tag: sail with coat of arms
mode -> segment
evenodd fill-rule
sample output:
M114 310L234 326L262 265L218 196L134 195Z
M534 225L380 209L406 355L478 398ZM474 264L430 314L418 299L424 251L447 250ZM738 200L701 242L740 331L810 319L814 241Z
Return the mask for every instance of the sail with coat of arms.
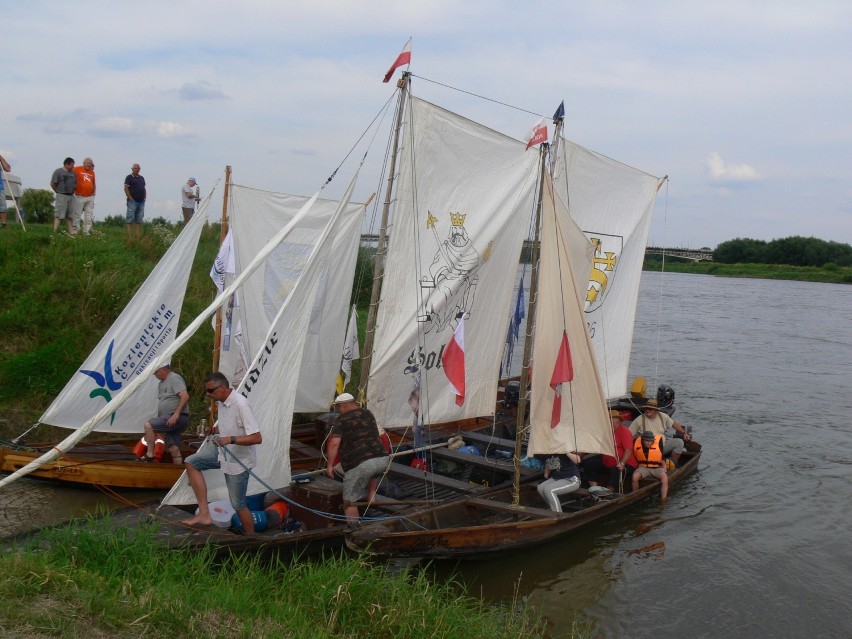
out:
M586 324L594 348L607 399L625 395L641 272L656 194L660 183L660 179L566 140L559 140L554 178L557 194L569 209L571 216L595 246L593 263L584 295L584 309Z
M420 398L427 424L494 414L502 345L508 325L506 311L510 303L522 243L526 234L538 173L538 153L526 151L523 143L413 96L409 101L408 124L401 152L399 179L395 196L390 240L376 330L376 341L368 389L368 406L385 427L410 425L413 416L408 402L417 372L421 374ZM464 322L465 400L458 407L442 367L442 355L462 318Z

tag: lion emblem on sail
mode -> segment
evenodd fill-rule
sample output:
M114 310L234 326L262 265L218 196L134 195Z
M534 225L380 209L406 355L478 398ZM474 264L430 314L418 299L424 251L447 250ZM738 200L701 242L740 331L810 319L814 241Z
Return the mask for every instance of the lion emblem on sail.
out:
M475 248L464 224L467 215L459 212L450 213L450 225L446 239L441 242L436 227L438 220L431 212L427 212L427 228L432 230L438 248L429 269L429 274L421 277L420 287L427 297L416 320L425 324L425 332L440 332L449 325L454 331L461 318L468 318L473 305L478 278L477 272L479 268L488 258L488 249L483 259Z
M608 292L611 288L617 264L623 250L623 238L619 236L608 235L597 233L585 233L593 244L595 251L585 301L585 313L592 313L602 306Z

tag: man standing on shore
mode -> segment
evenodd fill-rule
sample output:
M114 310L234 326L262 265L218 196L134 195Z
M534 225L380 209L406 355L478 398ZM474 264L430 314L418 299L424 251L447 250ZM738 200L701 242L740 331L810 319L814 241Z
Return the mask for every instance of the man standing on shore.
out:
M77 213L72 220L75 234L79 231L81 218L83 222L83 234L87 236L91 233L93 221L94 199L96 188L94 165L92 158L86 157L83 161L82 166L75 166L73 170L77 178L75 192Z
M146 185L144 177L140 175L140 171L141 167L137 162L132 165L131 173L125 178L124 189L127 200L126 223L126 235L128 240L138 240L141 236L141 226L144 215L144 209L146 198Z
M182 188L182 211L185 225L188 224L195 210L196 204L200 199L199 188L194 177L190 177L187 182Z
M56 194L55 207L54 232L58 230L61 220L65 219L68 234L74 236L73 220L76 214L76 203L74 199L77 178L73 170L74 164L74 158L68 157L64 161L63 166L55 170L51 179L51 187Z

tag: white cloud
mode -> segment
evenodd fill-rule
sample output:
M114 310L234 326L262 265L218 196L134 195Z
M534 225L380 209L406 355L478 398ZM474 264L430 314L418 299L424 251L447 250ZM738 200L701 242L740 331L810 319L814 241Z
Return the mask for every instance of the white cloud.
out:
M206 81L200 81L196 82L186 82L179 89L178 94L180 99L192 101L199 100L204 100L227 99L228 96L221 90L215 87L210 83Z
M739 164L727 164L717 152L712 152L708 157L706 163L711 175L712 179L722 182L750 182L757 181L760 177L755 168L745 163Z

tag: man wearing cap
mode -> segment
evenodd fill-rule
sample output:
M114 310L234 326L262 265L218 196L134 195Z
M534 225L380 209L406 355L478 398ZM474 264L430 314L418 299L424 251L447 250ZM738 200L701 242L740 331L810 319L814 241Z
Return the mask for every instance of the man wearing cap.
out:
M181 434L188 424L189 418L188 402L189 398L185 382L180 375L172 371L169 364L165 364L154 372L154 376L159 380L158 389L158 404L157 417L148 420L144 425L147 452L140 461L161 461L165 447L169 451L173 463L180 465L183 461L179 445Z
M375 418L368 409L359 407L352 395L344 392L336 398L334 405L340 415L334 422L327 446L327 475L334 479L333 463L339 452L341 465L345 473L343 481L343 499L346 518L349 525L354 526L359 520L359 512L355 503L363 498L366 490L370 501L374 498L378 484L376 477L384 472L390 462L381 440Z
M200 200L200 190L194 177L189 177L186 184L182 188L182 211L185 224L188 224L195 210L196 203Z
M643 406L643 414L636 418L630 425L630 430L634 438L647 431L663 437L663 454L670 455L677 463L684 450L684 442L690 440L690 436L686 431L685 427L675 421L668 415L659 411L657 400L651 399ZM682 435L682 439L675 437L667 437L666 434L669 428L673 428L678 433Z
M632 483L632 491L638 490L640 479L648 477L655 477L661 481L661 500L667 499L668 485L668 477L665 467L665 461L662 446L662 436L649 431L644 431L641 436L634 442L633 450L638 466L633 474Z

